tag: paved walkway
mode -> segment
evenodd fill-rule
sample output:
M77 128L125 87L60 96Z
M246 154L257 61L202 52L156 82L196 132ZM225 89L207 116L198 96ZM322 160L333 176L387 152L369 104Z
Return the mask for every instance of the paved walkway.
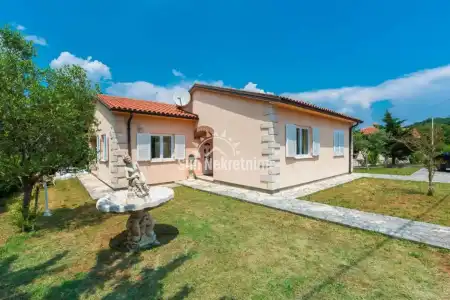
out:
M96 177L90 173L86 173L86 174L79 175L77 176L80 181L82 184L86 189L91 197L95 200L97 200L102 197L109 193L111 193L113 190L104 183L101 181Z
M244 201L297 214L315 218L366 230L374 231L394 237L423 243L444 248L450 249L450 227L441 226L433 224L408 220L379 214L364 212L356 210L296 199L293 197L287 197L288 193L280 193L272 195L260 192L209 182L198 180L185 180L177 183L199 190L220 195L232 197ZM350 174L301 187L305 190L304 195L312 191L316 191L321 186L324 188L350 181L356 178L363 177L359 174ZM301 188L296 188L296 192L293 192L289 195L297 195L302 194Z
M398 180L419 181L423 181L428 182L428 171L423 168L411 175L396 175L380 174L358 173L352 173L361 177L379 178L388 179ZM450 183L450 172L436 172L433 179L433 182L442 183Z

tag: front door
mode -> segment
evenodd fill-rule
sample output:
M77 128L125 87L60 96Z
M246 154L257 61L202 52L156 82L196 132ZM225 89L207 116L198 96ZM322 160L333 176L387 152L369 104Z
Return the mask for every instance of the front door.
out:
M203 158L203 174L206 175L213 175L213 149L211 143L205 143L203 146L203 154L202 152Z

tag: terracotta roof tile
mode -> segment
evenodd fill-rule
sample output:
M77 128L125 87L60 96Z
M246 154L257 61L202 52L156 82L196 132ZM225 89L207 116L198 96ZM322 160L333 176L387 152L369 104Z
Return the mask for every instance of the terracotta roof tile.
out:
M363 123L361 120L344 114L322 107L316 105L305 101L300 100L296 100L286 97L269 94L248 91L229 88L225 88L201 84L196 83L191 87L190 92L192 92L196 89L202 89L211 91L215 91L227 94L233 94L265 101L269 101L282 103L315 111L334 116L339 117L359 123Z
M369 135L375 133L379 131L379 129L375 127L371 126L370 127L362 128L360 131L361 133L365 135Z
M181 118L194 119L198 119L198 115L188 112L184 111L176 106L176 105L151 101L133 99L115 96L100 94L98 96L99 100L111 110L116 111L123 111L140 113L147 114Z

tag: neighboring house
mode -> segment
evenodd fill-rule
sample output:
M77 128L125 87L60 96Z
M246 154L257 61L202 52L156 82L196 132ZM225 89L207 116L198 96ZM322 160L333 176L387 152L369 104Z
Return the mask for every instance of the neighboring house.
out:
M196 167L194 172L198 175L207 175L214 181L271 192L330 177L352 172L351 129L362 121L355 118L304 102L274 95L196 84L190 89L191 102L182 108L174 105L105 95L99 95L96 116L100 122L98 136L91 144L98 149L98 160L91 172L114 189L126 187L127 183L124 172L122 158L127 153L131 155L133 161L137 161L149 184L157 184L186 179L188 175L187 162L189 157L193 157Z
M361 152L357 152L359 153L353 154L354 159L353 164L356 168L357 167L365 166L365 161L364 157ZM373 126L369 126L364 128L361 128L360 131L363 135L370 135L378 132L379 130L376 126L379 124L375 123L374 122ZM384 163L386 158L383 155L379 154L378 157L377 162L378 160L377 164L381 164Z
M374 126L377 124L373 124L375 125L373 126L371 126L360 129L360 132L365 135L369 135L375 133L379 131L379 129Z

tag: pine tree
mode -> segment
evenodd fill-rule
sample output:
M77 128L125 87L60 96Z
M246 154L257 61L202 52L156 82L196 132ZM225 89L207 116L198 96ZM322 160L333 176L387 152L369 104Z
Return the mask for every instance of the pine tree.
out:
M401 140L406 136L410 134L408 129L404 128L402 124L406 121L398 118L394 118L391 113L387 110L382 120L384 123L384 125L380 126L383 130L384 129L388 137L385 146L385 152L391 157L393 166L396 164L396 159L400 159L404 158L409 155L411 151Z

